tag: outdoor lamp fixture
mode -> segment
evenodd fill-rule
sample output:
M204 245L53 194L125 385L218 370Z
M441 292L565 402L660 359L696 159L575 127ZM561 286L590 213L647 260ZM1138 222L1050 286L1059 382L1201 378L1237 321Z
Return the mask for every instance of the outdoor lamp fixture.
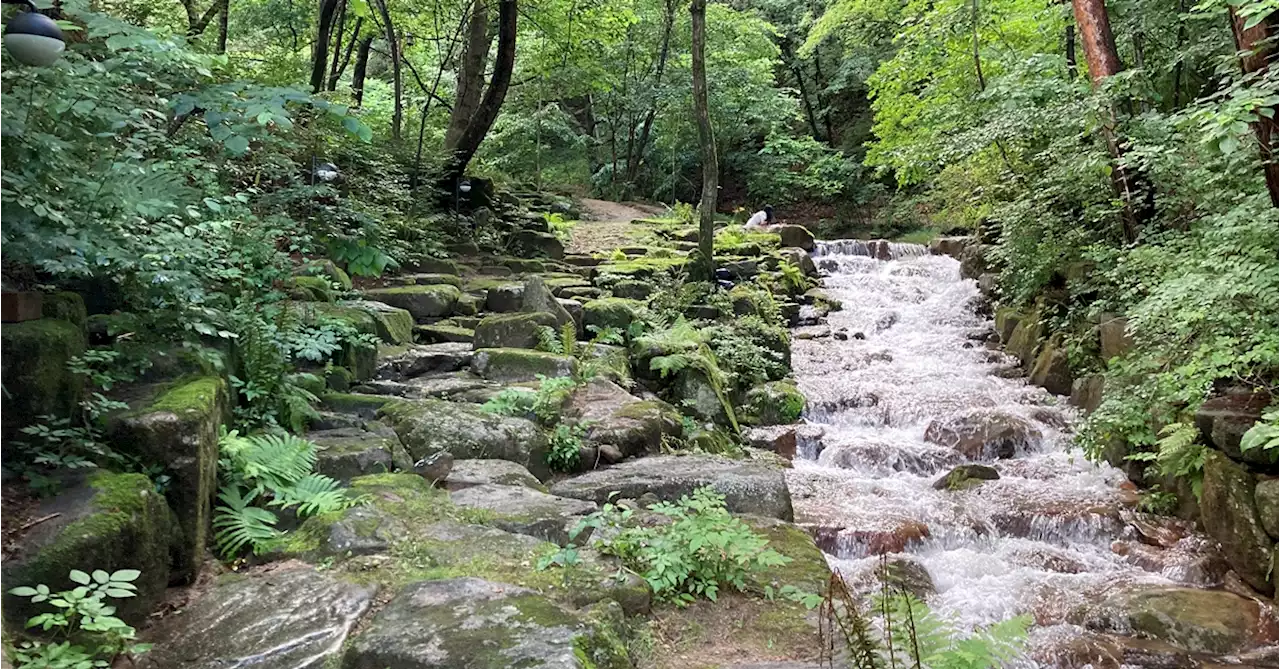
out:
M29 7L28 11L17 14L9 21L4 32L3 41L5 47L16 60L26 65L43 67L50 65L57 61L66 46L63 33L54 20L36 11L33 5L27 2L22 2Z
M466 195L472 190L472 186L469 180L464 180L459 183L458 189L461 194Z

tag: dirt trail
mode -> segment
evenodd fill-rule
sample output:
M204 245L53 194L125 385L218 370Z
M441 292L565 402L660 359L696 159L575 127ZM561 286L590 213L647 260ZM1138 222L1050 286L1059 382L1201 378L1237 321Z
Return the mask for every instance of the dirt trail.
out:
M664 207L632 202L615 202L593 199L581 199L581 203L583 211L582 220L572 228L571 241L566 250L570 253L579 253L608 252L620 247L634 243L630 235L636 228L630 224L632 220L646 218L661 214L665 211Z

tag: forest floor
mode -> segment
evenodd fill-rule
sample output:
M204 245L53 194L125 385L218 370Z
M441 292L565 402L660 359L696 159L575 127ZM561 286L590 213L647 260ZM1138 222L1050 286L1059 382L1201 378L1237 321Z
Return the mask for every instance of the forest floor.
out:
M598 252L608 252L620 247L635 244L632 236L636 231L636 227L631 225L633 220L655 217L666 212L663 206L632 202L615 202L585 198L580 200L583 212L582 220L572 228L570 244L566 250L570 253L588 254Z

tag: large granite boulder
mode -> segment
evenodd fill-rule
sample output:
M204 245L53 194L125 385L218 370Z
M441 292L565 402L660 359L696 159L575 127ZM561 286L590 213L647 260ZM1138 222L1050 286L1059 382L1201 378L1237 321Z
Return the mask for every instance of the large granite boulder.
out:
M636 301L616 297L596 299L583 304L583 319L584 327L589 331L607 328L612 328L625 333L633 321L637 320L639 311L643 305Z
M1091 629L1124 632L1145 638L1161 640L1192 652L1231 653L1247 650L1257 645L1254 639L1260 630L1260 608L1257 602L1228 592L1177 587L1138 586L1117 593L1087 614L1084 623Z
M614 492L620 497L635 499L650 493L661 500L675 501L701 487L708 486L726 497L726 506L731 512L761 515L790 521L793 517L791 499L782 469L762 462L745 461L707 455L687 455L683 456L657 456L630 460L605 469L600 469L558 482L551 487L551 492L559 496L588 500L601 504L608 502Z
M546 312L533 312L529 313L509 313L489 315L482 320L476 328L472 348L479 349L505 348L534 349L539 343L539 333L544 328L558 329L560 324L554 315Z
M17 323L6 323L0 330L0 367L5 391L0 394L0 413L6 443L21 428L30 424L40 415L71 417L76 412L83 387L83 377L70 373L66 363L83 352L86 346L86 337L83 327L64 319L43 318Z
M2 576L7 591L2 601L5 620L19 630L32 615L51 610L47 604L32 604L29 599L9 594L8 590L15 587L45 585L55 592L70 589L76 585L67 578L71 570L112 572L125 569L140 570L136 597L111 601L118 609L118 616L135 626L142 623L164 596L170 577L170 550L176 529L172 523L170 510L149 479L144 474L114 474L103 472L62 490L56 496L42 500L33 512L36 518L50 518L31 527L4 562Z
M435 285L413 285L366 290L363 295L369 300L379 301L408 311L417 321L446 316L452 312L461 295L459 288L448 284L437 284Z
M736 415L725 391L713 377L700 368L688 367L678 372L670 389L672 401L678 405L689 409L699 419L715 423L722 426L737 428Z
M1258 591L1268 595L1275 593L1275 579L1273 563L1276 553L1276 544L1262 523L1254 497L1257 484L1253 476L1242 467L1221 454L1210 452L1205 459L1201 498L1200 502L1201 516L1206 532L1219 542L1226 560L1245 582Z
M574 524L583 517L597 510L597 505L589 501L555 496L529 487L488 484L480 484L452 492L451 499L456 506L485 511L484 517L486 524L511 532L531 536L561 545L567 544Z
M396 354L383 357L378 360L377 378L387 380L402 380L429 374L453 372L465 369L470 365L473 356L471 345L459 342L442 343L421 345L410 345Z
M157 645L137 662L142 669L226 669L232 667L252 667L256 669L318 669L333 663L356 624L373 603L376 588L359 586L295 563L289 566L248 575L230 574L217 581L208 592L176 614L166 618L145 636Z
M542 490L543 486L526 468L513 462L498 459L472 458L455 460L454 465L445 482L448 488L455 489L484 484L493 484L505 486L522 486L534 489Z
M1060 338L1055 337L1045 344L1041 349L1032 366L1028 379L1032 384L1040 386L1054 394L1068 396L1072 393L1073 380L1066 350L1062 347Z
M476 350L471 364L472 372L485 379L506 383L534 382L540 376L551 378L575 376L578 368L578 361L571 356L559 355L525 349L501 348Z
M384 406L380 413L393 427L412 458L417 461L445 450L457 460L472 458L493 458L507 460L522 465L541 479L547 478L550 473L546 463L548 440L542 429L530 420L490 414L473 405L430 399L398 401Z
M384 428L378 431L347 427L310 432L305 437L317 445L317 461L315 467L316 472L344 482L363 475L412 470L413 461L400 443L394 431Z
M539 256L557 260L563 259L565 254L563 244L554 234L525 229L517 231L512 239L513 246L524 255L528 257L535 257Z
M161 387L151 400L142 402L139 407L112 418L107 429L109 443L118 451L136 455L146 462L163 465L171 478L165 495L178 520L184 540L174 565L176 579L191 580L197 575L203 563L211 525L213 503L217 490L218 441L220 428L229 419L231 398L227 382L219 376L204 376Z
M413 335L414 317L408 310L396 307L380 301L368 300L343 301L340 306L358 309L368 314L373 320L375 334L385 343L395 346L413 342Z
M597 378L572 392L562 415L586 426L586 441L597 446L612 446L623 458L660 452L664 438L679 436L682 430L680 415L672 406L660 400L640 400L610 380Z
M537 667L541 669L580 669L582 649L596 646L593 640L597 632L576 614L532 590L504 583L466 577L412 583L404 587L351 642L343 656L341 669L423 669L465 667L472 669L507 669L513 667Z
M1260 480L1255 489L1255 502L1258 511L1258 515L1264 529L1273 539L1277 539L1280 523L1280 486L1274 477Z
M1128 331L1128 323L1125 317L1110 313L1103 313L1098 328L1099 335L1100 355L1104 361L1122 355L1132 347L1132 337Z
M528 313L550 313L555 319L557 328L574 322L572 316L564 306L558 302L555 296L542 277L534 275L527 278L523 285L521 293L521 306L520 311Z
M773 231L779 235L782 247L792 247L799 248L807 252L813 251L815 247L815 240L813 234L805 227L798 225L780 225L773 228Z
M1015 415L995 410L977 409L934 420L928 426L924 435L925 441L956 450L970 460L982 460L1013 457L1018 453L1038 447L1043 438L1042 434L1030 421Z
M1258 448L1242 452L1240 446L1243 435L1260 420L1262 414L1273 401L1266 393L1254 393L1242 390L1235 390L1210 399L1202 404L1196 413L1195 420L1205 442L1211 444L1234 459L1274 471L1277 463L1277 451Z
M518 283L506 283L490 287L486 292L485 311L501 313L520 311L523 298L523 285Z

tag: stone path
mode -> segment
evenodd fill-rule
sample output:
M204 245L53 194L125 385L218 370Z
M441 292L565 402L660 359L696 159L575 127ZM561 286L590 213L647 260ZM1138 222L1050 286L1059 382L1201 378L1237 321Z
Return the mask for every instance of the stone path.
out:
M597 252L609 252L617 248L633 243L631 236L635 229L630 222L634 220L652 217L664 213L664 208L657 206L631 202L623 203L592 199L582 199L583 219L571 230L571 240L566 251L573 253L585 254Z

